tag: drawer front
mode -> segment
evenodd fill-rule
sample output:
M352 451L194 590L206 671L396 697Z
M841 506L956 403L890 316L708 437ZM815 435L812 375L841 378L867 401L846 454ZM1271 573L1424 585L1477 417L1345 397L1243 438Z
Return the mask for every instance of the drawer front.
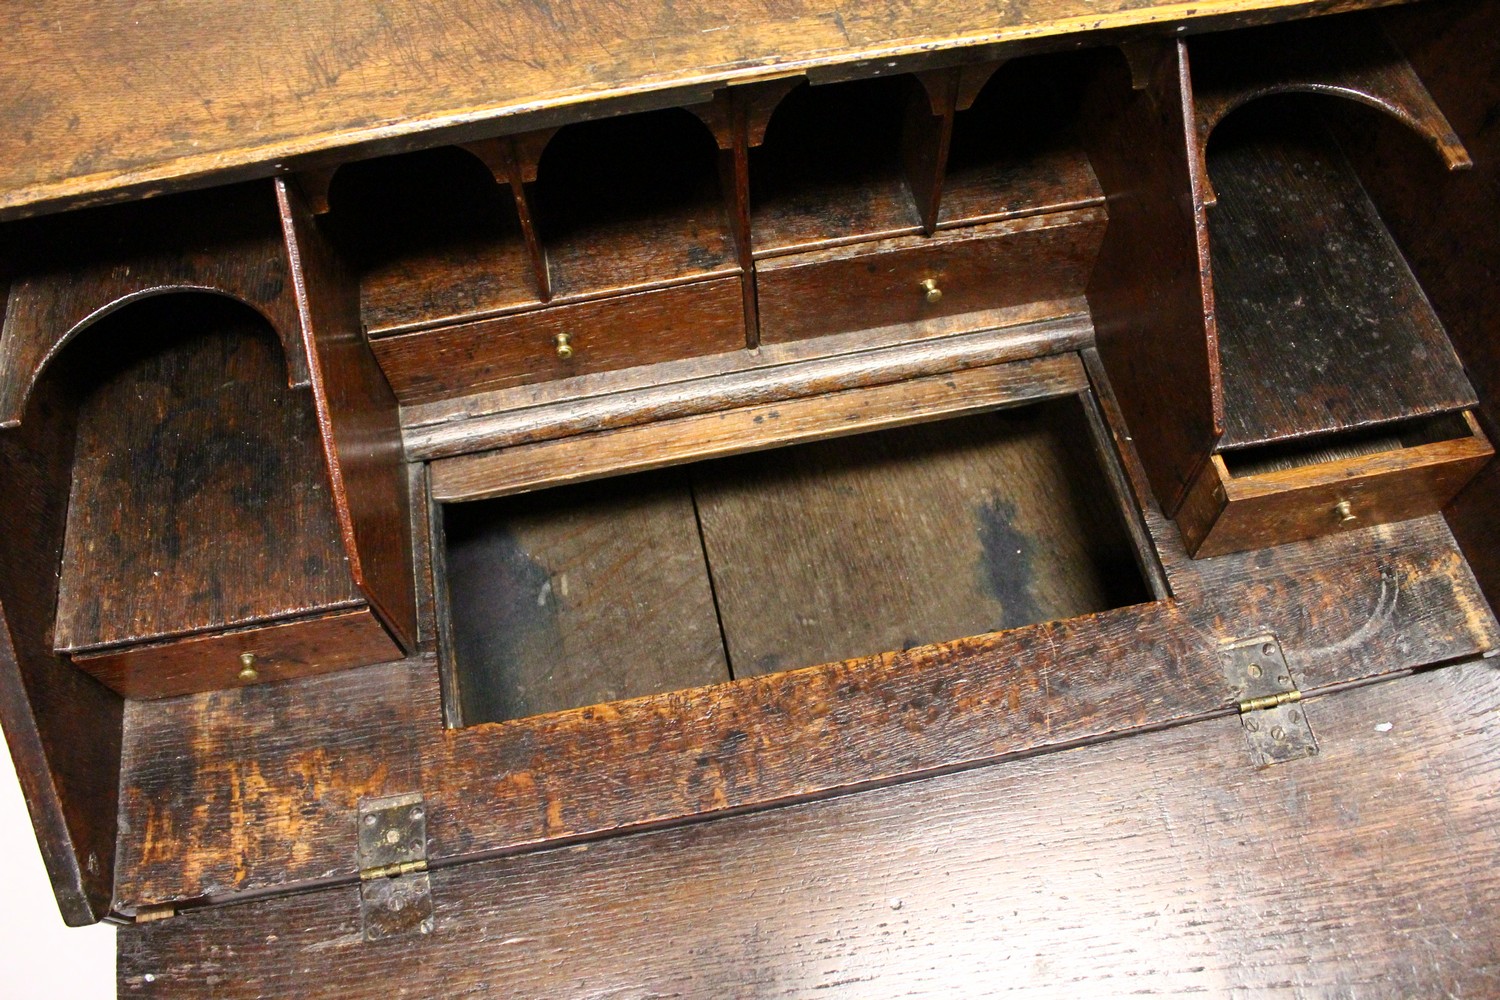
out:
M1262 475L1233 477L1218 454L1212 457L1190 491L1176 519L1190 553L1198 558L1274 545L1438 513L1493 456L1493 449L1471 415L1464 414L1469 436Z
M1086 209L945 232L932 237L912 236L770 259L756 264L761 342L772 343L902 324L914 324L1030 303L1070 299L1082 295L1102 238L1106 216L1101 209ZM952 324L936 325L930 332L915 330L915 336L958 331ZM976 317L976 328L992 324Z
M553 306L514 315L371 341L371 347L400 401L405 404L428 402L492 389L733 350L746 346L741 278L734 276L582 303Z
M127 698L144 699L165 697L313 675L400 659L403 653L368 607L313 618L289 621L234 632L206 634L163 643L71 655L76 665ZM242 678L243 654L253 654L254 678Z

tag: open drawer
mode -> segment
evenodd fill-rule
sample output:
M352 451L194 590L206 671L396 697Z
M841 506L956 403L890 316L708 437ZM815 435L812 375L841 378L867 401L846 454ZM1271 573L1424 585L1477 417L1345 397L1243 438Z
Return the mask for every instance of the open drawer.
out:
M1440 511L1495 453L1470 411L1398 424L1393 428L1300 443L1266 446L1213 455L1190 490L1178 517L1179 526L1193 556L1212 556L1426 515Z

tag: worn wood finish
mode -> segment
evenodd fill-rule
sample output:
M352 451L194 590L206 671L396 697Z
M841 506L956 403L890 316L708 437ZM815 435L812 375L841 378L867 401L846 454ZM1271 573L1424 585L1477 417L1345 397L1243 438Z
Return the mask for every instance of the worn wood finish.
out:
M1085 288L1105 227L1102 209L1085 209L973 227L930 237L905 237L780 257L757 264L761 342L770 343L950 316L1025 303L1076 298ZM932 302L925 281L934 281L941 299Z
M546 382L403 408L404 442L411 461L450 457L555 438L902 381L1078 350L1093 341L1084 302L1045 303L992 312L987 331L955 335L949 326L970 326L971 315L931 324L931 338L912 341L909 323L883 330L764 346L756 352L742 351L622 371L603 372L562 382Z
M407 405L547 379L557 379L698 355L738 350L744 347L742 296L738 278L716 279L582 303L555 306L516 315L371 341L371 347L399 401ZM558 336L567 335L570 355L560 355Z
M435 461L430 464L432 497L439 501L471 500L572 483L623 472L634 472L806 441L894 427L1081 391L1085 383L1080 365L1072 355L1025 361L834 393L566 437Z
M918 83L908 75L796 88L781 100L766 130L764 144L750 152L752 240L756 258L915 233L921 231L922 219L902 158L901 135L904 110L913 99L926 100Z
M349 572L400 648L410 649L416 635L410 512L395 397L361 334L356 279L326 239L296 187L278 180L277 189L281 220L291 262L301 330L312 376L313 398L325 464Z
M657 474L553 491L529 497L446 508L446 579L464 724L523 717L729 680L693 499L679 474Z
M1220 450L1337 431L1472 406L1477 400L1440 322L1342 153L1316 120L1291 114L1285 105L1263 104L1246 108L1216 131L1207 159L1219 196L1209 226L1224 385L1225 425Z
M28 394L45 367L73 337L106 314L142 297L179 290L209 290L239 299L262 313L281 337L291 384L305 386L310 376L298 336L286 258L275 221L274 195L267 184L255 184L141 204L91 211L41 224L12 227L0 236L0 246L12 275L0 342L0 428L18 423Z
M151 641L357 605L363 599L347 566L309 392L287 389L278 343L260 318L242 305L211 296L166 296L143 301L101 322L77 348L97 364L99 343L117 344L81 407L66 536L59 580L54 643L60 651L77 652Z
M322 753L331 733L362 750L347 765L354 776L375 773L388 791L422 789L427 800L431 856L439 862L780 802L895 780L1220 711L1229 697L1216 650L1220 643L1269 630L1277 634L1305 691L1469 656L1500 646L1500 631L1440 518L1427 518L1239 555L1190 561L1169 524L1152 514L1151 523L1177 599L832 665L499 724L442 732L437 667L367 669L284 685L132 705L121 821L152 836L123 842L116 906L209 896L214 897L353 871L349 840L358 793L344 773L305 773L309 746ZM254 792L233 816L211 804L225 802L225 775L254 775ZM175 797L211 805L188 814L164 812Z
M664 1L611 9L508 8L498 24L484 5L465 0L439 16L410 0L356 14L310 0L268 15L264 5L238 0L201 9L148 12L76 7L11 10L1 25L1 118L14 125L0 145L0 217L230 178L263 175L361 143L382 151L419 142L461 141L548 124L586 99L606 106L687 104L707 99L704 66L719 80L735 82L867 58L912 58L1084 31L1189 23L1196 30L1380 5L1389 0L1212 0L1188 5L1162 0L1023 0L998 13L980 0L927 0L899 5L877 0L844 1L834 8L807 0L685 12Z
M1440 511L1495 454L1491 444L1470 416L1469 436L1256 474L1236 474L1221 456L1213 456L1179 512L1178 523L1190 549L1197 556L1210 556L1421 516ZM1338 508L1349 504L1349 520Z
M556 299L643 289L671 282L734 273L738 266L730 223L729 192L720 190L717 150L712 134L686 110L668 110L577 124L560 129L547 144L540 161L536 184L532 187L540 237L546 255L552 291Z
M1483 929L1500 920L1494 740L1500 735L1494 668L1470 664L1310 700L1305 708L1319 736L1320 755L1269 768L1253 768L1238 719L1223 718L851 797L523 858L497 860L433 875L436 929L419 947L373 948L359 940L357 890L350 888L178 917L121 931L121 996L344 995L404 988L416 995L598 996L608 994L922 996L1056 996L1063 980L1070 995L1268 993L1479 996L1495 991L1500 949ZM236 974L207 980L232 950ZM317 973L332 962L342 971L336 985Z
M360 277L361 318L372 336L379 336L537 305L544 297L509 180L502 185L473 153L453 146L439 148L345 165L332 179L326 225Z
M1108 199L1110 220L1087 290L1101 353L1127 425L1161 507L1170 517L1176 510L1223 430L1223 402L1202 179L1192 148L1194 114L1186 47L1162 42L1135 49L1141 86L1135 88L1131 67L1122 56L1107 60L1085 105L1083 134L1093 168Z
M259 628L197 635L171 642L72 654L71 660L81 669L124 697L135 699L162 698L232 687L247 683L240 678L245 653L254 657L255 683L281 681L397 659L402 652L369 607L361 607L307 619L281 620Z
M999 68L973 99L969 109L957 113L940 208L936 221L937 228L979 224L1031 214L1072 210L1103 204L1104 196L1077 135L1080 93L1093 71L1099 54L1089 53L1081 56L1053 55L1014 60Z
M736 677L764 674L1096 612L1146 600L1124 530L1093 455L1087 421L1075 397L1005 411L751 456L693 469L694 492L729 658Z
M1357 17L1209 36L1192 43L1199 152L1207 148L1214 128L1229 114L1247 102L1269 95L1298 92L1338 97L1368 105L1390 115L1421 134L1450 169L1472 168L1473 162L1460 139L1415 72L1372 19ZM1211 186L1205 194L1210 205L1216 200Z
M66 522L68 487L73 465L76 403L65 380L52 373L33 391L21 428L0 431L0 523L6 527L6 541L0 548L0 718L62 917L70 926L94 923L108 912L113 891L123 710L120 698L54 654L51 632Z
M1474 67L1500 65L1500 14L1492 4L1449 4L1420 6L1421 17L1388 17L1385 26L1449 118L1476 162L1472 170L1449 174L1411 134L1386 122L1341 139L1351 147L1351 158L1459 352L1481 400L1481 416L1493 438L1500 426L1500 300L1491 292L1500 276L1500 228L1491 223L1500 216L1500 132L1492 124L1500 118L1500 76L1474 72ZM1500 465L1490 464L1448 510L1449 521L1492 604L1500 604L1500 519L1494 516L1500 501Z

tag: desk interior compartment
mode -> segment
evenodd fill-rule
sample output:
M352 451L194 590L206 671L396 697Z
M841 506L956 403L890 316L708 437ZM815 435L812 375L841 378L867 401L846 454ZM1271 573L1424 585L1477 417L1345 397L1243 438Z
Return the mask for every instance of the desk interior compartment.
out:
M1066 396L1030 405L525 494L439 506L446 596L445 649L466 724L502 720L920 646L1148 601L1118 496L1101 459L1085 396Z

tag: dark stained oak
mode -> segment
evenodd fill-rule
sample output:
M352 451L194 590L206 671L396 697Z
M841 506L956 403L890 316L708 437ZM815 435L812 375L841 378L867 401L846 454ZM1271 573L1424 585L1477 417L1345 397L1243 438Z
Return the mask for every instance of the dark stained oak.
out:
M14 426L21 416L29 390L67 341L110 312L137 299L166 292L204 290L236 298L262 313L282 340L288 382L305 387L309 377L306 357L296 333L296 310L286 256L275 220L275 195L268 184L249 184L216 191L79 213L43 223L18 225L0 234L0 251L12 280L0 336L0 426Z
M1108 60L1085 102L1082 131L1089 157L1108 202L1110 221L1087 289L1101 356L1154 493L1165 513L1173 516L1223 430L1223 403L1202 175L1193 152L1194 114L1186 46L1148 40L1134 50L1134 67L1121 55Z
M463 720L469 726L729 680L693 499L680 475L668 473L633 477L497 501L447 506L444 519L447 595Z
M744 345L743 299L737 278L718 278L584 302L554 305L528 312L370 341L372 350L397 397L404 404L417 404L543 380L564 379L615 369L741 349ZM560 350L560 336L567 336L567 357Z
M768 343L905 324L917 335L930 320L976 312L970 328L981 329L989 324L985 311L1026 303L1065 300L1082 295L1107 222L1100 209L1083 209L948 231L929 237L900 237L787 255L756 263L761 341ZM935 302L925 282L932 282L938 297Z
M1208 215L1224 393L1225 432L1219 444L1220 451L1465 408L1477 399L1435 313L1347 161L1315 119L1297 114L1294 106L1264 102L1244 109L1215 130L1208 152L1208 167L1219 197Z
M88 651L260 623L280 617L341 609L361 602L345 560L309 391L287 389L278 342L257 316L239 304L201 295L151 298L105 320L77 348L92 353L102 338L131 343L132 353L116 350L113 365L81 407L59 588L54 642L59 651Z
M1266 768L1255 768L1237 718L1225 717L822 803L811 803L694 827L443 870L433 875L434 932L408 947L372 947L361 940L356 889L349 888L182 915L119 932L121 996L343 996L400 987L419 995L972 996L1267 994L1407 996L1488 995L1499 986L1500 949L1487 930L1500 919L1495 740L1500 737L1500 683L1487 663L1470 664L1312 699L1302 706L1318 735L1319 755ZM234 975L218 971L231 952Z
M866 436L755 454L693 469L693 489L731 665L737 678L786 670L1096 612L1146 600L1127 540L1092 454L1089 430L1077 398L1065 397L1053 401Z

